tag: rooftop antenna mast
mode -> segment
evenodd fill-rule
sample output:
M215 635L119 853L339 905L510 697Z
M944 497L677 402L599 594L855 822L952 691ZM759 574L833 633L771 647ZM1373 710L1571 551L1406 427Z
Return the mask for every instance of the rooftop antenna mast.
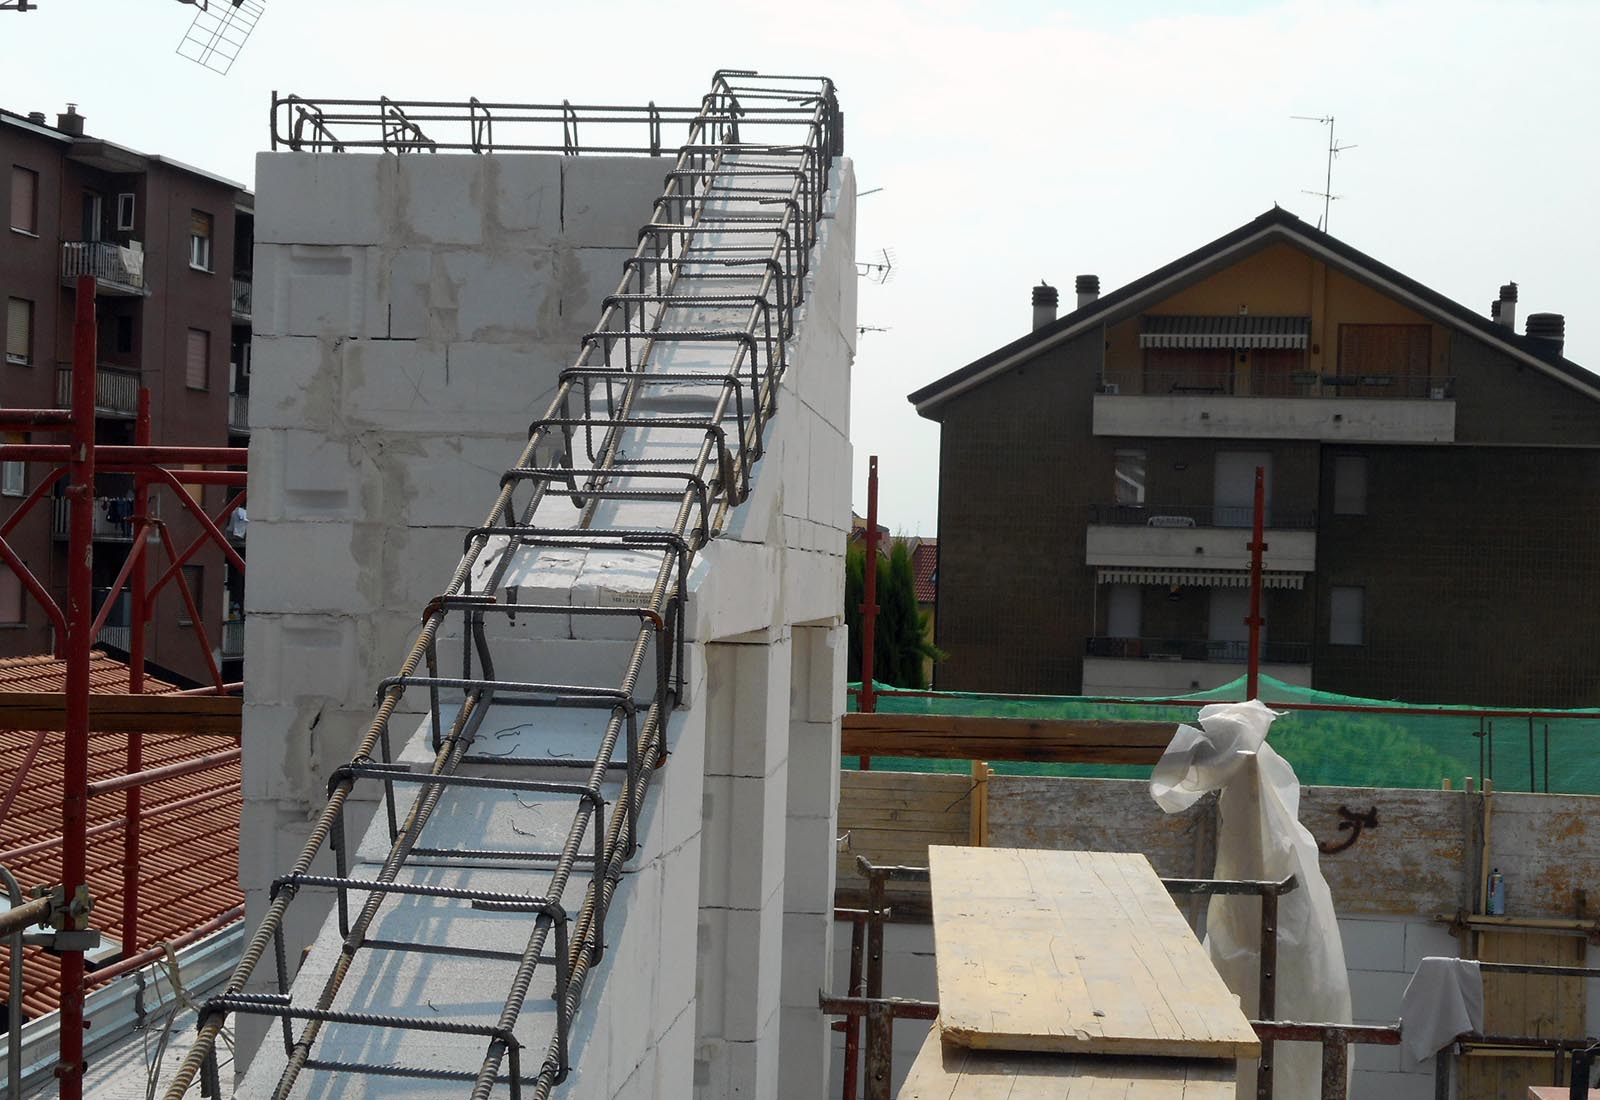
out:
M1297 120L1311 121L1328 127L1328 146L1324 189L1320 191L1303 190L1303 193L1322 197L1324 201L1324 211L1317 228L1328 233L1332 200L1342 197L1331 192L1331 176L1333 163L1340 152L1357 147L1355 144L1341 145L1335 141L1335 117L1331 115L1321 116L1303 116L1295 115L1290 118Z

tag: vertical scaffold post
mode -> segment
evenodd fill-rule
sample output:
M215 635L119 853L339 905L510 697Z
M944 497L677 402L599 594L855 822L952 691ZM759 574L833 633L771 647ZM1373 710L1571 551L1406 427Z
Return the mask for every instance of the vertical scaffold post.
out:
M148 584L148 573L145 552L148 546L146 521L149 507L149 479L141 466L134 473L134 559L129 579L131 610L128 689L130 694L142 694L144 685ZM139 878L141 861L140 848L142 825L142 785L133 785L125 792L123 861L124 875L122 906L123 958L131 957L139 951ZM138 390L135 444L142 447L151 446L150 394L142 387ZM130 732L127 736L125 763L127 775L142 771L142 733Z
M93 576L92 565L95 453L96 279L83 275L76 282L72 383L73 441L69 464L69 523L65 751L62 809L62 886L66 906L75 906L86 883L86 813L87 809L90 660ZM82 1100L84 1066L84 956L81 949L62 951L60 967L61 984L58 1076L61 1100ZM67 922L76 928L81 922L75 919Z
M1258 699L1261 649L1261 602L1263 571L1263 554L1267 547L1264 541L1265 476L1263 467L1255 467L1253 503L1252 538L1249 548L1251 555L1250 575L1249 612L1245 622L1248 627L1247 699Z
M864 597L860 610L862 617L861 660L861 687L858 696L858 709L863 713L874 713L877 706L874 686L875 622L878 612L877 589L878 531L878 456L872 454L869 458L869 468L864 570ZM871 770L871 757L863 755L858 763L862 770Z

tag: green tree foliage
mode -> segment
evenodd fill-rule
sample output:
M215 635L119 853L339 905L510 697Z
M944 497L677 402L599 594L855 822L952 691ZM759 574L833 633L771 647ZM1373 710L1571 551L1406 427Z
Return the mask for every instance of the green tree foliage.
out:
M879 610L875 626L874 663L873 675L877 682L910 689L925 689L924 660L941 656L927 636L927 615L918 609L915 596L913 563L909 545L905 540L894 539L887 557L878 555L877 598ZM849 634L848 679L859 682L861 676L862 616L859 609L864 601L866 552L863 543L852 543L846 552L845 615Z

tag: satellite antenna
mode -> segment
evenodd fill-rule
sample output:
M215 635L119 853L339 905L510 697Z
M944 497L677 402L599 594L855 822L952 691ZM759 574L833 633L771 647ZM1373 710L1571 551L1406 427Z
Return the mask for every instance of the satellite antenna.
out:
M0 0L0 11L13 11L24 12L38 8L37 4L29 1L31 0Z
M882 285L888 282L892 276L894 269L894 255L891 249L880 249L880 261L858 261L856 264L858 277L863 277L876 284Z
M1333 115L1321 116L1297 116L1289 116L1296 120L1311 121L1328 127L1327 163L1324 189L1320 191L1303 189L1303 193L1324 198L1324 211L1317 228L1328 233L1331 201L1342 197L1331 192L1331 175L1333 163L1340 152L1357 147L1353 144L1345 145L1338 144L1335 139L1335 119Z
M226 74L245 44L264 10L265 0L178 0L197 9L195 17L176 50L178 54L220 74Z
M887 332L892 330L889 326L863 325L858 325L857 330L858 334L865 334L871 332Z

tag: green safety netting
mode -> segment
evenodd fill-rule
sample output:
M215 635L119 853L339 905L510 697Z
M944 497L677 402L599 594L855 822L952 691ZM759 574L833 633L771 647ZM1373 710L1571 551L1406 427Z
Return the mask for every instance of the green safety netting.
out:
M1414 705L1352 697L1290 685L1262 675L1259 696L1264 702L1387 708L1393 713L1286 710L1271 728L1270 743L1293 765L1302 784L1437 789L1447 777L1460 789L1467 777L1492 779L1496 790L1600 794L1600 710L1496 710L1446 704ZM1193 721L1204 703L1244 699L1245 678L1212 689L1182 696L1180 704L1155 706L1086 697L1006 696L933 691L925 696L879 695L876 709L881 713L968 715L1027 718L1082 718ZM1148 766L1050 764L991 762L1001 774L1149 778ZM871 767L886 770L966 772L968 762L873 757ZM843 765L854 769L860 762L847 756ZM858 709L854 691L848 708ZM878 685L881 692L894 692L889 685Z

